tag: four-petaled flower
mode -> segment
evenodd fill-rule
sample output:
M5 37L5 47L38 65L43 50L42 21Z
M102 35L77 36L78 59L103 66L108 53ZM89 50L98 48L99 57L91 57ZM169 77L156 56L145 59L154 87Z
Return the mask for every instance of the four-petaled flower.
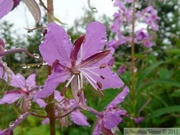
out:
M7 91L4 95L2 99L0 99L0 104L4 104L6 103L11 104L18 100L18 99L22 98L24 99L23 110L21 111L24 111L28 109L30 104L30 98L31 100L39 89L41 87L37 87L36 84L35 79L36 75L35 74L31 74L25 81L25 79L21 74L17 74L15 75L12 71L11 76L12 74L10 85L11 86L12 86L16 88L13 90ZM4 79L7 83L8 79L8 74L7 76L6 72L4 76L3 73L4 72L0 72L0 77Z
M126 116L127 114L126 110L124 110L118 107L117 105L121 103L129 92L129 91L128 87L125 87L121 93L115 97L115 99L109 104L107 106L105 110L106 111L101 112L101 114L97 115L97 120L93 133L93 135L100 135L100 131L101 132L105 134L113 135L112 131L110 131L117 127L120 122L122 122L122 118L119 116Z
M83 95L83 82L84 78L103 96L102 90L109 88L121 88L124 84L118 76L117 74L113 73L110 69L107 64L112 57L112 51L108 50L103 50L106 40L106 31L105 26L98 22L93 22L89 24L87 30L86 35L82 36L75 41L74 46L71 44L69 37L64 30L64 29L55 23L51 23L47 25L47 33L45 36L45 40L40 46L40 51L44 59L52 68L52 73L48 77L44 85L44 89L36 94L36 99L41 98L47 97L54 92L54 91L59 84L68 80L67 84L64 87L61 92L62 96L70 83L71 85L72 94L77 102L79 101L79 97Z

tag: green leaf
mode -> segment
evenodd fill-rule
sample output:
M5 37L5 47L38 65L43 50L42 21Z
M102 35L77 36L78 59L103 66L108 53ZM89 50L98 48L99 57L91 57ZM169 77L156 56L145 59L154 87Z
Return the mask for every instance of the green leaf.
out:
M149 82L138 91L139 92L140 92L148 87L153 85L156 84L162 84L169 85L173 86L180 87L180 83L177 81L169 79L155 79L157 80L153 80Z
M150 118L158 117L165 114L171 113L180 112L180 105L176 105L174 106L173 106L162 108L152 112L150 116Z
M60 24L64 25L68 25L65 23L64 23L54 16L54 18L53 16L54 20Z
M139 89L142 83L145 78L150 72L161 64L165 62L159 62L157 63L156 63L152 65L145 70L139 75L139 79L137 81L136 85L136 89Z
M177 90L170 95L170 97L180 97L180 89Z
M172 54L180 54L180 49L169 49L168 48L167 53Z

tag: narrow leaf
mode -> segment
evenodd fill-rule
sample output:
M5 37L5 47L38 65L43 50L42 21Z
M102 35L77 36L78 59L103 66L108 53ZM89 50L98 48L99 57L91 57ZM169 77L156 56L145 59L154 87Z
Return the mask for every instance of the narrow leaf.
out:
M53 16L54 20L60 24L64 25L68 25L65 23L64 23L54 16L54 18Z
M136 84L136 89L140 89L139 88L141 85L146 76L154 69L158 66L164 62L159 62L157 63L156 63L149 67L145 70L142 72L141 73L138 80Z
M159 109L155 111L152 112L150 116L150 118L158 117L162 115L170 113L171 115L171 113L180 112L180 105L176 105L174 106L167 107L160 109Z
M160 84L169 85L177 87L180 87L180 83L177 81L169 79L155 79L157 80L153 80L148 83L140 89L139 90L138 92L140 92L148 87L153 85L156 84Z
M34 18L37 24L39 21L40 23L41 15L40 9L36 1L34 0L23 0L23 1L26 5Z

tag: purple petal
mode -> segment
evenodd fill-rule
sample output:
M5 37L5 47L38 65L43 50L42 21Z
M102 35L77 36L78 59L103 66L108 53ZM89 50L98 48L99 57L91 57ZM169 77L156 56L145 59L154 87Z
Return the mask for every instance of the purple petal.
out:
M84 126L89 126L89 123L87 122L87 118L78 110L74 111L70 114L71 121L72 120L75 124L79 125Z
M137 124L143 121L144 119L144 117L137 117L139 118L134 118L135 123Z
M89 57L81 62L81 67L88 67L95 64L98 65L96 64L104 58L106 58L106 57L110 52L110 50L106 50L101 52L100 52L93 55ZM108 62L103 62L106 63Z
M40 107L44 107L45 108L47 104L46 103L44 100L40 99L37 99L33 101L36 102Z
M17 75L13 74L12 75L12 80L10 86L12 86L18 88L24 89L26 82L25 83L25 78L20 74L15 74Z
M55 90L57 86L61 83L66 81L70 75L69 72L62 72L58 73L58 72L56 73L52 72L52 74L48 76L47 80L45 81L44 88L43 90L39 91L35 97L35 100L39 98L44 98L50 96Z
M108 108L112 107L113 105L113 107L121 103L129 92L129 88L126 86L121 93L117 95L114 99L107 107Z
M107 65L113 57L112 57L114 53L115 49L111 47L107 49L111 50L110 51L110 53L105 57L104 58L93 65L91 65L92 67L95 66L101 65L106 63Z
M121 20L118 18L116 18L111 27L111 31L114 32L118 32L119 31L122 24Z
M55 99L56 100L59 102L61 102L64 98L65 97L61 96L59 91L55 90L54 95L56 96L54 97Z
M43 120L42 123L43 124L48 124L49 122L49 118L47 118Z
M110 129L118 126L118 125L122 120L119 115L119 114L114 111L110 111L112 112L107 112L104 118L103 119L103 123L105 128Z
M39 48L42 55L45 60L50 65L51 65L55 62L53 61L59 60L62 65L66 66L70 65L71 60L70 59L71 50L73 49L73 45L71 43L69 39L69 37L66 33L64 29L55 23L50 23L49 25L48 23L47 30L48 30L46 35L45 36L45 41L42 43L41 44Z
M82 69L82 72L85 77L91 84L96 90L98 87L96 83L99 82L102 84L102 90L110 88L121 88L124 84L122 80L118 77L118 75L112 72L109 67L107 67L100 69L99 68L88 70L90 69ZM103 76L103 78L99 77L102 76ZM93 79L94 80L93 82L92 80ZM89 75L90 77L88 77ZM92 79L89 79L91 78L92 78Z
M36 81L35 80L36 74L31 74L26 80L26 84L28 85L29 89L34 88L32 87L36 87Z
M100 120L102 119L98 120L94 128L93 135L100 135L100 133L102 129L102 120Z
M72 62L74 62L77 60L77 55L81 47L81 46L85 39L85 35L84 35L80 37L74 42L74 46L71 56ZM76 63L72 63L74 64Z
M119 74L123 74L126 70L126 66L123 65L119 67L118 72Z
M11 93L13 92L11 92L6 94L5 94L1 100L0 98L0 104L5 104L6 103L11 104L15 102L17 100L23 96L25 95L19 92L18 93L16 92Z
M106 29L104 25L99 22L93 22L89 24L87 29L85 37L85 41L83 45L82 46L82 56L80 56L84 59L83 60L89 57L90 56L91 56L100 51L103 49L106 41Z
M14 5L13 0L0 0L0 19L10 12L13 7L13 3Z

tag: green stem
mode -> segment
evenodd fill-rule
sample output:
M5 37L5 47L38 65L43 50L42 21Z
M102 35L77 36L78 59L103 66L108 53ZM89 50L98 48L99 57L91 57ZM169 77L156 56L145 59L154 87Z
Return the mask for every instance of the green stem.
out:
M134 41L135 37L135 25L136 15L135 17L136 13L136 7L135 9L136 0L134 0L133 3L133 9L132 24L132 34L131 49L131 74L132 78L131 85L132 85L131 89L132 93L131 91L132 95L133 107L134 108L133 113L134 111L134 117L136 113L136 100L135 85L135 55L134 57L135 49L135 45Z
M49 104L49 106L47 110L48 115L50 122L50 135L54 135L56 134L55 130L56 131L55 127L56 125L55 120L56 122L55 115L55 107L54 103L50 103L54 100L54 93L50 95L48 100ZM47 7L48 11L47 13L48 19L48 23L53 22L54 20L54 13L53 0L47 0ZM51 74L51 68L49 65L48 70L49 74Z
M51 22L55 21L54 20L54 11L53 0L47 0L47 4L48 14L47 12L48 16L48 23Z

